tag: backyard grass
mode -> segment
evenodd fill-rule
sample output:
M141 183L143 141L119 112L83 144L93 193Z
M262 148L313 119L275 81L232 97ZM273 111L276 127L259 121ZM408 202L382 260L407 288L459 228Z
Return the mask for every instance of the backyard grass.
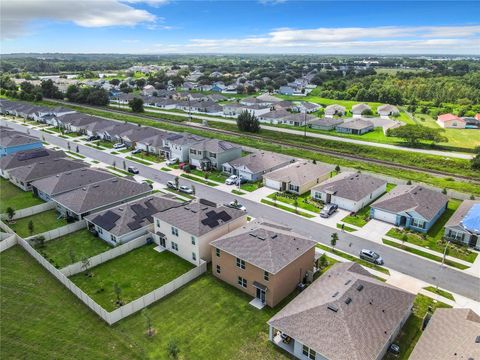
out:
M356 213L352 214L349 215L343 218L342 221L349 224L354 225L358 227L362 227L367 224L367 223L370 219L369 214L370 216L370 206L365 206Z
M7 180L0 176L0 213L5 213L7 208L11 206L14 210L18 210L41 204L44 202L41 199L33 195L33 193L29 191L28 192L24 191Z
M299 196L292 194L277 192L266 196L271 199L275 199L280 202L286 203L295 206L295 197L297 200L298 209L299 208L310 211L315 213L319 213L322 206L320 203L313 200L310 195L310 192L308 192Z
M296 211L297 210L291 208L272 201L266 199L262 199L261 202L265 204L270 205L283 210L286 211L308 218L314 218L315 216L298 210Z
M453 295L449 292L441 289L439 289L433 286L430 286L422 288L424 289L431 292L448 299L454 301L455 301L455 299Z
M80 261L84 258L88 258L111 249L111 248L106 242L95 236L91 232L86 229L83 229L44 243L42 247L35 246L36 250L40 253L55 266L62 268L70 264Z
M143 246L128 253L97 266L89 270L93 275L90 277L84 272L74 275L70 279L97 302L101 306L108 311L113 311L116 307L116 295L114 289L116 283L121 289L120 299L124 304L128 303L168 283L193 268L193 265L168 251L164 251L160 253L154 250L155 244Z
M390 274L389 270L383 267L366 261L359 258L346 253L337 249L333 250L332 249L331 247L321 244L317 244L316 246L321 249L327 252L327 256L329 251L331 253L344 258L350 261L356 262L361 265L381 272L390 275Z
M240 188L248 192L252 192L260 188L261 187L263 187L263 183L260 181L256 181L258 182L248 182L240 185Z
M33 235L38 234L49 231L62 226L67 225L66 219L58 219L58 214L55 209L45 211L34 215L15 220L15 223L8 225L14 231L20 236L25 238L30 236L30 233L28 227L29 222L32 220L34 227Z
M291 358L268 341L268 327L266 322L285 305L287 300L272 309L267 307L260 312L248 304L252 297L208 274L203 275L148 308L156 336L147 337L145 319L139 312L109 327L44 269L18 245L0 254L1 277L0 284L2 291L0 311L1 318L0 359L27 359L32 357L46 359L168 359L167 345L174 339L180 350L180 359L216 359L220 360L239 359L285 360ZM148 272L153 279L156 274Z
M437 262L442 263L442 257L432 254L404 245L400 244L396 242L385 239L382 239L382 242L385 244L411 253ZM445 259L445 264L459 269L464 270L468 268L468 266L452 261L448 259Z
M194 176L187 174L181 174L180 176L184 178L210 186L214 187L220 185L217 183L213 182Z
M385 355L383 360L407 360L412 352L422 333L422 328L423 320L430 306L433 312L438 308L449 308L450 306L440 302L438 302L424 295L418 294L415 299L412 313L402 328L394 342L400 346L400 354L396 355L389 353Z
M153 164L150 162L145 161L139 158L138 158L131 156L126 156L125 158L132 161L140 163L144 165L150 166L151 165Z

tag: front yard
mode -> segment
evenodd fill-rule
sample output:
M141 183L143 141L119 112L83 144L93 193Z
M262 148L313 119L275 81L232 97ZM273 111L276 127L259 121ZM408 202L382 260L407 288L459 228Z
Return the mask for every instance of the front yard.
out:
M160 163L166 160L161 156L155 154L149 153L142 151L141 153L137 154L132 154L132 156L138 159L145 160L156 163Z
M277 192L266 196L274 201L286 203L290 205L295 206L295 198L297 201L297 207L301 209L307 210L312 212L319 213L322 207L323 207L321 203L312 199L309 191L299 196L292 194L283 192Z
M113 311L116 307L117 296L114 288L116 283L121 291L120 298L124 305L164 285L193 268L193 265L168 251L164 251L159 253L153 249L156 245L154 244L141 247L121 256L99 265L85 272L73 275L70 279L98 303L108 311ZM89 271L92 276L86 276Z
M367 223L370 219L370 206L365 206L364 208L360 209L357 213L353 213L349 215L342 219L343 222L359 227L362 227L367 224Z
M58 215L57 210L53 209L51 210L45 211L37 214L16 220L15 220L13 224L8 224L8 226L20 236L25 238L29 236L46 232L68 224L65 219L58 219ZM30 233L29 226L31 220L33 224L33 230L32 234Z
M86 229L83 229L58 238L50 241L45 242L43 246L35 246L36 250L40 253L55 266L62 268L70 264L80 261L84 258L88 258L111 249L109 245Z
M240 185L240 188L243 190L250 192L252 192L260 188L261 187L263 187L263 185L262 181L259 181L255 182L248 182Z
M99 146L103 148L112 149L113 147L113 143L109 141L103 140L98 140L88 144L90 145L94 145L91 147L95 147Z
M191 169L190 172L194 175L201 177L201 178L221 183L224 183L228 177L229 176L224 174L219 171L204 171L197 169Z
M26 192L14 185L4 178L0 177L0 213L5 213L7 208L10 207L16 210L27 208L32 206L42 204L43 202L39 197L34 196L32 192Z

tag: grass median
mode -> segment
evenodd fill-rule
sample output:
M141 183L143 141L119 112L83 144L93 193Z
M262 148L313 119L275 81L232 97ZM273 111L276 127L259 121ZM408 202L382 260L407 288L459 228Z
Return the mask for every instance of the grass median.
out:
M268 205L278 208L282 210L290 212L307 218L313 218L316 216L297 210L291 208L272 201L266 199L262 199L261 202Z

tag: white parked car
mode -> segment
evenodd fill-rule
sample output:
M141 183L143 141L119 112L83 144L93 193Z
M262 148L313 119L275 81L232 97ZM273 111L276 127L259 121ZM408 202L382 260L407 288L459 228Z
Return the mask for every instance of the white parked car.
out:
M113 146L114 149L119 149L126 148L126 145L123 143L115 143Z
M176 158L170 158L172 159L168 159L166 162L167 165L173 165L177 163L178 161L178 159Z
M247 208L243 205L241 204L237 201L233 201L228 204L228 206L229 206L233 208L235 208L246 212L247 210Z
M189 186L183 185L179 187L179 191L184 193L191 194L193 193L193 191Z
M225 184L229 185L233 185L237 183L238 177L237 175L232 175L225 180Z

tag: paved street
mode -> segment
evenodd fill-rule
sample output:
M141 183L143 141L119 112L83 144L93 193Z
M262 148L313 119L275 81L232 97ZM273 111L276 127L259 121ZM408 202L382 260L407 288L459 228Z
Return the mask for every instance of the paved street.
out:
M340 239L337 243L337 248L356 256L362 248L368 248L377 251L384 259L387 267L475 300L480 302L480 278L468 274L454 269L443 267L438 264L356 236L347 232L343 233L338 231ZM290 226L295 231L329 246L331 233L336 230L326 226L287 212L249 200L244 197L226 193L217 189L210 187L181 178L179 183L184 184L195 185L197 195L219 203L224 203L236 198L247 207L249 214L254 217L269 219ZM125 159L126 165L132 165L140 169L140 175L158 182L163 183L174 178L173 175ZM116 160L117 167L121 168L123 159L119 157L85 146L78 144L81 154L109 164ZM36 130L29 130L32 135L44 137L45 141L63 148L67 148L68 139L64 139ZM18 130L26 132L25 126L2 121L2 125L7 125ZM71 150L75 151L77 143L70 141Z

